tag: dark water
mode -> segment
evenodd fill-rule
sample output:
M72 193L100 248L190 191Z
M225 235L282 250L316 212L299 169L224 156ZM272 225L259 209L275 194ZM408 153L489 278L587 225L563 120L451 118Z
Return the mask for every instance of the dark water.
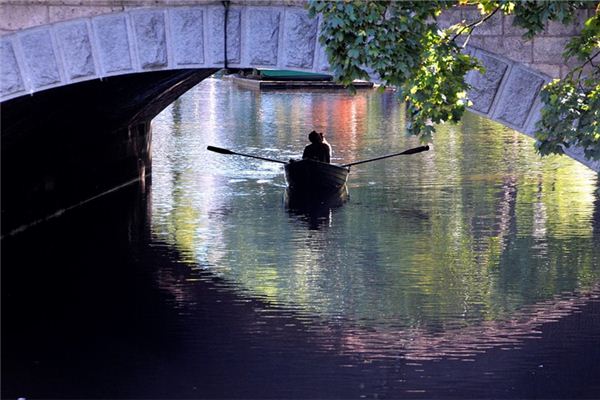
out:
M460 126L441 126L430 151L353 167L350 176L350 203L310 214L286 211L281 199L285 185L281 165L206 152L207 144L283 160L300 155L310 129L323 130L334 149L333 162L350 162L416 147L419 143L403 136L404 116L391 93L259 92L240 90L229 82L208 79L172 105L154 121L152 185L142 193L133 188L107 196L2 242L2 397L219 398L227 397L292 398L483 398L600 398L600 206L597 174L566 158L538 158L529 138L470 114Z

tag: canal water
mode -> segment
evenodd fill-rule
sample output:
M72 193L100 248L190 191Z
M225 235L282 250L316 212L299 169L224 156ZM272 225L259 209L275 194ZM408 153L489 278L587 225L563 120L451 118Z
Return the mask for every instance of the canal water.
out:
M421 144L405 136L405 114L391 92L361 91L353 96L344 91L253 91L239 88L231 81L209 78L180 98L154 120L152 185L115 192L2 241L2 397L222 398L600 398L600 194L597 174L568 158L537 156L530 138L469 113L460 125L440 125L430 151L354 166L349 177L350 201L341 207L303 212L284 208L285 181L281 164L208 152L207 144L284 161L300 156L312 129L324 132L333 149L332 163L346 163L402 151Z

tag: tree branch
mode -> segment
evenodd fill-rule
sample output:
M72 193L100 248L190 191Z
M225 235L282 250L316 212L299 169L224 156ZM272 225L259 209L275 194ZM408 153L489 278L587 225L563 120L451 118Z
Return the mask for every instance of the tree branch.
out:
M575 73L578 72L577 80L579 81L583 72L583 68L589 63L592 67L597 68L598 67L594 64L593 60L600 55L600 50L593 55L589 56L588 56L586 61L582 64L572 69L565 77L565 79L568 78L572 78Z
M600 52L599 50L596 54L590 57L588 57L588 61L587 59L586 63L591 63L589 64L593 66L591 67L597 68L597 67L593 62L594 58L596 58L599 54L600 56Z
M464 30L469 30L468 36L470 37L474 29L475 28L483 23L493 16L494 14L500 10L500 7L498 6L490 13L480 20L473 23L465 26L460 29L454 36L450 41L453 41L462 34Z

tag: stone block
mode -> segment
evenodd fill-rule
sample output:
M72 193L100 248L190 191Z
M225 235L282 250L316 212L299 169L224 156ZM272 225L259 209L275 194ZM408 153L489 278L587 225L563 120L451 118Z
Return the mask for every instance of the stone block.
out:
M536 126L539 121L540 121L541 117L541 112L544 105L540 98L539 99L539 95L535 100L531 109L529 119L527 122L527 126L523 129L523 133L535 139L535 132L537 131Z
M485 36L480 36L474 35L469 38L467 45L467 47L484 48L485 46ZM462 37L457 38L457 43L461 46L463 46L465 37L461 36Z
M172 41L172 47L176 65L204 64L204 37L203 29L204 25L203 21L204 13L203 9L193 8L178 8L170 11L170 25Z
M36 30L26 31L20 35L20 39L25 63L29 72L29 77L34 87L39 88L57 83L61 81L58 64L49 29L34 29Z
M544 81L541 77L533 73L518 67L513 67L502 90L494 115L496 119L515 127L519 129L523 127L529 115L532 106Z
M572 22L566 25L558 21L548 21L546 25L545 31L541 33L542 35L553 36L570 36L578 34L582 30L587 19L587 10L578 10Z
M307 11L287 11L285 19L285 25L284 44L286 63L285 65L289 67L312 68L315 54L315 43L317 40L317 20L309 17Z
M546 75L551 78L561 78L561 66L552 64L545 64L539 63L527 64L527 63L523 65L525 65Z
M105 72L110 73L121 71L129 71L133 69L130 51L126 17L122 15L101 16L93 18L93 25L98 45L98 51L101 63Z
M475 110L485 114L489 113L499 87L508 68L508 64L493 57L480 53L477 57L485 69L485 73L482 74L477 71L471 71L467 77L467 82L472 86L468 93L468 98L474 104L470 107Z
M45 24L49 23L48 16L48 6L43 4L38 5L26 4L0 4L0 28L10 31L13 31Z
M163 11L145 11L143 12L131 12L131 18L135 34L138 53L138 58L142 69L151 69L168 65L167 51L165 29L165 20Z
M503 18L503 34L507 36L523 36L527 31L526 29L514 25L514 19L515 19L514 15L505 15Z
M446 29L453 25L454 25L462 21L462 12L460 8L454 7L443 11L437 18L437 25L442 29Z
M19 67L15 55L13 47L11 42L7 40L0 40L0 96L4 96L24 90L24 86Z
M556 75L556 78L564 79L572 70L572 68L566 65L562 65L560 66L555 66L559 69L559 73L557 77Z
M538 63L559 65L565 63L562 54L564 51L565 46L570 39L569 37L537 37L533 39L533 62Z
M219 64L224 63L224 14L223 6L218 8L212 8L209 12L209 22L210 36L212 40L210 44L210 48L211 62ZM227 59L228 63L241 63L241 13L239 9L230 9L228 13L227 26Z
M318 62L318 66L317 70L320 72L329 72L330 68L330 64L329 63L327 54L323 46L318 42L317 43L317 48L316 53L319 61Z
M482 48L495 54L502 55L514 61L525 63L529 63L533 62L533 40L526 40L521 37L509 36L503 36L493 37L489 36L484 38L484 44Z
M502 35L503 25L503 19L501 13L497 13L479 26L475 27L473 31L473 34L484 36L489 36ZM473 8L469 7L463 9L463 18L466 24L470 24L480 20L484 17L477 8Z
M255 9L249 10L247 15L248 21L247 34L248 54L250 58L249 62L253 64L273 66L277 64L279 37L280 11L271 9Z
M56 38L59 46L62 50L64 62L65 71L69 79L75 79L95 75L94 57L87 25L85 21L76 21L78 22L64 23L56 26L55 31Z

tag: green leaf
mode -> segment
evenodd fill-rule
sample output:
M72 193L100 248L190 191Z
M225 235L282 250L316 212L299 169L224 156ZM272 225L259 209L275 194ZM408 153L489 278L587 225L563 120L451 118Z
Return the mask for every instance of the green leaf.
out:
M324 46L336 80L348 86L355 79L368 77L367 69L381 77L383 84L396 87L398 98L406 102L408 133L420 136L421 140L430 140L436 131L434 123L457 122L461 118L469 101L465 95L469 88L464 75L473 68L484 75L485 69L475 59L463 53L453 38L458 34L477 28L458 25L443 31L438 28L436 17L456 1L399 1L349 0L341 1L309 0L308 7L310 16L320 15L322 21L319 41ZM554 81L544 87L540 94L543 105L540 120L536 126L537 147L540 154L562 153L565 147L579 145L584 149L586 157L600 158L600 72L598 54L600 46L600 22L597 12L585 22L581 35L573 37L565 47L564 57L581 59L582 65L575 68L561 81ZM582 1L532 1L480 0L474 1L485 14L495 12L514 13L514 24L525 29L525 37L531 38L543 30L549 21L572 22L578 9L590 5Z

